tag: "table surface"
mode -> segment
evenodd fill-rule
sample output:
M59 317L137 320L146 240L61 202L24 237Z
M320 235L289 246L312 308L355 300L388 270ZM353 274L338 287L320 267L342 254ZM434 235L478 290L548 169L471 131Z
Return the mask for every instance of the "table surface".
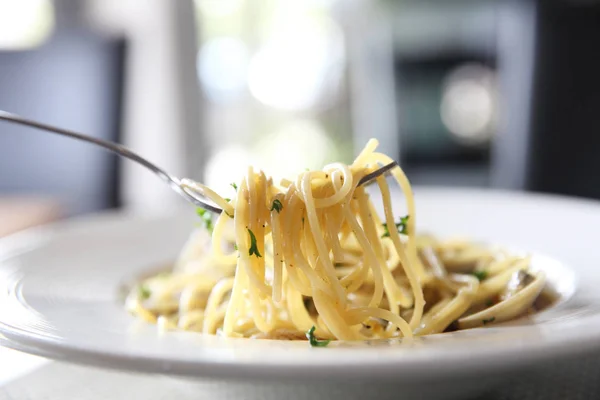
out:
M273 399L290 398L284 386L275 384L226 383L217 381L194 381L187 379L178 379L165 376L147 375L106 370L52 361L3 348L0 349L0 400L50 400L75 399L82 400L111 399L115 400L136 399L152 400L173 399L181 400L194 399L244 399L251 393L257 398L268 400ZM600 353L586 355L567 362L557 362L538 367L516 378L509 378L504 384L473 400L548 400L561 399L578 400L600 398L600 381L598 377L600 370ZM320 398L311 386L297 386L293 398L314 400ZM365 394L370 390L366 387Z
M55 221L61 217L61 208L59 202L54 199L39 197L20 197L13 196L9 197L0 197L0 237L2 237L21 230Z

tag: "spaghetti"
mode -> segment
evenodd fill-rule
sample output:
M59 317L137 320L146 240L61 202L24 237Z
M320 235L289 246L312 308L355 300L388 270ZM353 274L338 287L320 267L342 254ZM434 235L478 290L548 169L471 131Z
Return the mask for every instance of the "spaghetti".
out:
M410 337L484 325L514 318L540 307L540 295L547 289L543 273L530 271L528 259L463 241L441 241L415 234L416 212L411 185L399 166L390 172L405 197L406 215L396 221L388 182L382 175L375 180L381 195L383 214L379 217L374 203L364 187L357 184L361 178L391 161L389 157L376 151L377 141L371 140L350 166L335 162L318 171L306 171L293 180L283 180L278 184L261 172L249 167L243 180L235 185L234 197L228 200L198 183L192 188L204 193L224 210L214 221L201 210L205 227L192 235L172 272L151 277L140 283L127 297L127 308L136 315L165 329L181 329L228 336L280 339L304 339L307 331L312 343L326 343L314 339L355 340L379 338Z

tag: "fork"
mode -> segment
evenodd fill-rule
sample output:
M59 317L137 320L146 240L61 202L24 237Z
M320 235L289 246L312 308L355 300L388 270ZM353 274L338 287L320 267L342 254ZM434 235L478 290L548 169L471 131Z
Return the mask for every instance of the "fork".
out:
M100 139L76 132L25 118L16 114L0 110L0 120L31 127L76 139L99 146L122 157L126 158L139 164L145 167L154 173L175 191L179 195L196 206L201 207L213 213L221 213L222 209L217 206L208 198L198 191L191 188L189 182L194 182L188 178L181 179L167 172L163 169L122 145L113 142ZM358 185L362 185L384 174L393 168L399 165L394 161L366 175L359 181Z

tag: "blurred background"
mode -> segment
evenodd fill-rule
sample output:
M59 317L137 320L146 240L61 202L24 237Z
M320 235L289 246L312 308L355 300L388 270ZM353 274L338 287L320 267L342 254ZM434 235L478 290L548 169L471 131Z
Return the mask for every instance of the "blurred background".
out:
M283 177L339 159L349 163L370 137L380 139L381 150L398 159L414 184L505 188L600 198L600 59L597 46L600 39L600 1L590 0L431 0L153 0L0 0L0 109L125 144L173 173L198 179L225 193L250 163ZM57 136L0 122L0 236L31 225L110 208L124 207L143 212L170 212L182 202L151 173L91 146Z

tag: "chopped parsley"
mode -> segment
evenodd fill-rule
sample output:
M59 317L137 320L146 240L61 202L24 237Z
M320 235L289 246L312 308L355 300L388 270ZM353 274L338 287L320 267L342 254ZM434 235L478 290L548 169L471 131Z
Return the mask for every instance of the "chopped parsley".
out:
M494 305L494 301L492 299L488 299L485 304L488 307L490 307Z
M235 251L239 250L238 247L237 243L235 243L234 246L234 250L237 250Z
M211 212L203 208L199 207L197 207L196 212L197 214L201 219L204 226L208 231L212 233L213 229L213 224Z
M398 233L403 234L407 234L408 232L407 231L409 215L405 215L407 216L401 217L399 222L395 223ZM389 232L387 224L383 224L384 232L381 237L383 238L386 237L390 237L390 232Z
M138 296L142 299L147 299L151 296L151 292L149 288L144 284L143 284L138 287Z
M306 333L306 336L310 343L311 347L326 347L330 342L330 340L319 340L315 337L314 332L316 328L314 327L316 326L312 326Z
M276 200L273 200L272 206L270 210L271 211L276 210L279 214L283 207L283 206L280 200L278 199L274 199Z
M236 183L234 182L230 184L234 189L235 190L237 191L238 187Z
M482 281L487 278L488 274L488 272L484 270L476 271L478 270L472 272L472 274L480 281Z
M250 256L255 255L258 257L262 257L262 256L259 251L257 245L257 240L253 232L249 229L248 230L250 236L251 242L251 244L249 250L249 254Z
M225 198L223 199L227 202L230 202L231 200L231 198Z
M496 318L494 317L492 317L488 319L483 319L482 321L485 326L486 324L494 322Z

